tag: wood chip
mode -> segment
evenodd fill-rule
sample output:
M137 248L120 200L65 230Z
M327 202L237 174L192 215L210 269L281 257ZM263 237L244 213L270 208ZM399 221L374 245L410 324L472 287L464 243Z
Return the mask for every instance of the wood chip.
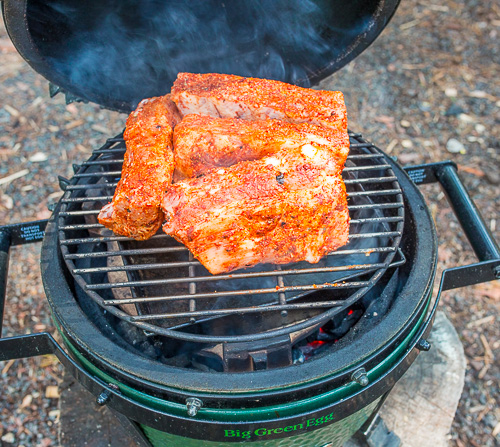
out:
M77 150L83 153L87 153L91 152L91 149L86 148L86 147L81 144L77 144L76 147Z
M70 130L74 128L78 127L86 123L85 122L84 120L75 120L65 125L64 128L66 130Z
M478 377L481 381L484 378L491 365L489 364L488 364L484 366L478 374Z
M485 355L486 359L485 363L490 363L494 360L494 356L493 352L490 347L488 341L484 335L485 334L480 334L480 339L483 345L485 351Z
M6 103L3 107L11 116L18 117L20 116L20 112L16 109L13 107L7 104Z
M406 30L411 28L417 25L420 21L420 19L416 19L409 22L407 22L399 26L401 27L398 27L402 30Z
M385 151L385 152L390 154L394 148L398 143L398 141L397 139L393 139L386 148Z
M45 390L45 397L47 398L51 398L58 399L60 396L58 386L47 386Z
M92 125L91 128L96 131L107 135L111 134L110 130L104 127L105 126L97 125Z
M5 366L2 370L1 374L3 375L7 374L8 371L15 361L15 359L12 359L8 361Z
M500 435L500 423L499 421L492 431L492 433L491 433L493 437L496 437L499 433Z
M26 169L17 172L6 177L0 179L0 185L4 185L9 184L13 181L22 177L28 174L30 170Z
M498 99L495 96L488 93L484 91L479 90L475 90L468 93L467 92L467 96L475 98L493 100L491 101L495 101Z
M33 400L33 397L30 393L23 398L20 408L25 408L31 405L31 404Z
M401 67L402 69L407 70L417 70L426 68L429 65L425 64L402 64Z
M487 323L494 322L495 318L494 314L480 319L472 321L467 324L467 328L471 328L480 326Z
M47 367L56 365L58 362L57 358L53 355L50 354L48 355L43 356L40 362L40 367L45 368Z

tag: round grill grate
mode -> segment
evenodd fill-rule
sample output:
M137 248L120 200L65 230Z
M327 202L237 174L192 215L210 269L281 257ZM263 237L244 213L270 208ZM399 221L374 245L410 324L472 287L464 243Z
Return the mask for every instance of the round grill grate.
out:
M121 173L125 144L121 137L110 139L79 167L61 200L57 218L59 241L63 257L69 270L84 293L108 312L150 333L196 342L242 342L295 333L317 327L356 303L373 287L387 269L403 264L404 258L399 248L404 221L403 195L397 179L381 151L358 135L350 133L351 149L343 174L346 185L351 221L349 243L313 265L306 262L277 266L268 264L223 275L211 275L183 246L170 237L160 232L148 240L141 242L115 235L97 222L97 215L101 208L111 200Z

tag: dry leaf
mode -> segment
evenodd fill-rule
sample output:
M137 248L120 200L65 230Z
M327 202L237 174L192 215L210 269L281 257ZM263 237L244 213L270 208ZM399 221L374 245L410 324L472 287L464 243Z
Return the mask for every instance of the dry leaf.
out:
M470 166L469 166L458 164L458 167L460 171L463 171L474 175L479 177L483 177L485 176L485 172L480 169Z

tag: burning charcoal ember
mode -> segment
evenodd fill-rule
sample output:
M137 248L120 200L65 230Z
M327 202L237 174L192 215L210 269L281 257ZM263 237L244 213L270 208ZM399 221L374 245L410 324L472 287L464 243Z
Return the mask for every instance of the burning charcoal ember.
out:
M337 340L341 338L346 335L349 331L359 320L364 313L364 309L350 309L335 316L332 320L322 327L322 331L331 339ZM326 338L326 335L323 335L323 338Z

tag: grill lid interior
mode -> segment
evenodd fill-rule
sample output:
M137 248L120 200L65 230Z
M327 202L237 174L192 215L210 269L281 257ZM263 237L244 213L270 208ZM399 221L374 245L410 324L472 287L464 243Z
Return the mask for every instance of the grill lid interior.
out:
M226 73L275 79L303 86L314 84L344 66L372 43L385 27L397 8L399 0L290 0L238 2L225 2L220 0L146 1L101 0L97 1L63 0L5 0L1 3L7 30L18 51L37 72L69 94L72 101L77 97L114 110L132 111L142 98L166 94L180 71Z
M318 327L361 299L377 282L387 269L402 264L404 260L398 250L404 222L403 196L397 178L381 152L358 135L351 134L351 150L343 175L346 184L351 222L349 244L326 257L315 265L304 262L280 266L262 265L224 275L210 275L184 246L160 232L148 241L139 242L115 235L97 223L96 217L101 207L111 199L119 177L125 146L121 137L111 139L85 162L67 187L57 219L61 251L71 274L88 297L119 318L148 332L184 340L200 342L246 342L295 333Z

